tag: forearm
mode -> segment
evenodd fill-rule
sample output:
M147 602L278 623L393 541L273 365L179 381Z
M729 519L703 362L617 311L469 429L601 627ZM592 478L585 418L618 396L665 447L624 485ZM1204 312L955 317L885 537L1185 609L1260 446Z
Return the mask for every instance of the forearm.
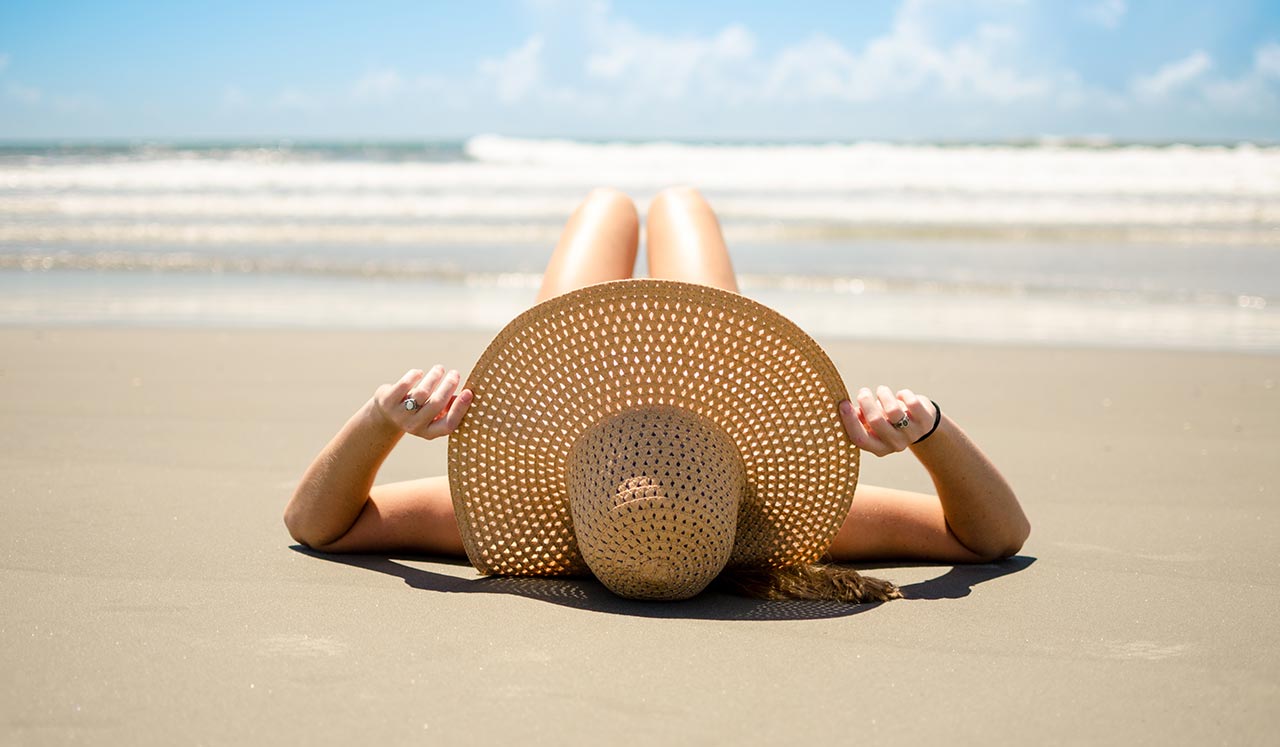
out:
M342 537L355 522L364 506L380 466L404 434L403 430L388 422L371 399L355 413L309 466L285 510L285 523L292 537L299 542L311 547L322 547Z
M1030 525L1011 487L979 447L970 440L960 427L944 414L936 432L924 441L910 447L932 478L950 530L965 547L983 558L992 559L1013 555L1021 548L1030 531Z

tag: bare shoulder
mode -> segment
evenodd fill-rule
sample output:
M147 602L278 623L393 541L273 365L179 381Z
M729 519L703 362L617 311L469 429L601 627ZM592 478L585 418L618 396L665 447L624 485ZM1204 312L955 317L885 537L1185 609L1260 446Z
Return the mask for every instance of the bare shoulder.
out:
M850 562L881 560L926 560L948 562L977 562L983 559L963 545L950 530L939 498L935 495L862 484L857 487L849 516L829 549L832 560Z

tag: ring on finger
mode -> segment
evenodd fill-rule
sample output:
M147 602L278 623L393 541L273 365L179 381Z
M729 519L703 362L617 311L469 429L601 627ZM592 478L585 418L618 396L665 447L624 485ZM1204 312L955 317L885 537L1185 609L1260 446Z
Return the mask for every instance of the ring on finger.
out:
M904 413L901 419L891 424L898 429L902 429L908 427L911 421L909 415Z
M421 409L422 405L419 403L412 396L406 396L402 403L405 410L411 412Z

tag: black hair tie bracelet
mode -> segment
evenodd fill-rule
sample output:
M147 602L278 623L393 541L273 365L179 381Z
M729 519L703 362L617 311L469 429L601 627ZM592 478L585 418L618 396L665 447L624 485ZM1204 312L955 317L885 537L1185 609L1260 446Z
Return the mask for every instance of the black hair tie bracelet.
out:
M941 410L939 405L933 399L928 400L932 403L935 409L935 422L929 431L918 439L914 441L912 445L920 444L932 435L937 429L941 421Z

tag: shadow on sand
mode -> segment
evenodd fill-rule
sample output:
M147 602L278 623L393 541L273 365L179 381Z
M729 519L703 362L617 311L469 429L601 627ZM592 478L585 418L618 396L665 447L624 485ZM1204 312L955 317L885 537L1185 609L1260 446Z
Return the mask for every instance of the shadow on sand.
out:
M412 588L445 593L487 593L510 594L591 611L651 618L724 620L802 620L846 617L872 611L882 603L848 604L835 602L790 600L770 601L745 598L710 589L694 598L680 603L634 601L616 596L592 578L549 578L485 577L465 579L408 565L386 556L324 554L295 544L291 549L316 558L399 577ZM1023 570L1036 561L1034 557L1016 556L1005 560L987 564L953 567L940 577L900 587L905 598L933 600L967 597L976 584ZM432 557L404 557L403 560L420 560L471 568L465 561ZM905 567L902 563L883 567Z

